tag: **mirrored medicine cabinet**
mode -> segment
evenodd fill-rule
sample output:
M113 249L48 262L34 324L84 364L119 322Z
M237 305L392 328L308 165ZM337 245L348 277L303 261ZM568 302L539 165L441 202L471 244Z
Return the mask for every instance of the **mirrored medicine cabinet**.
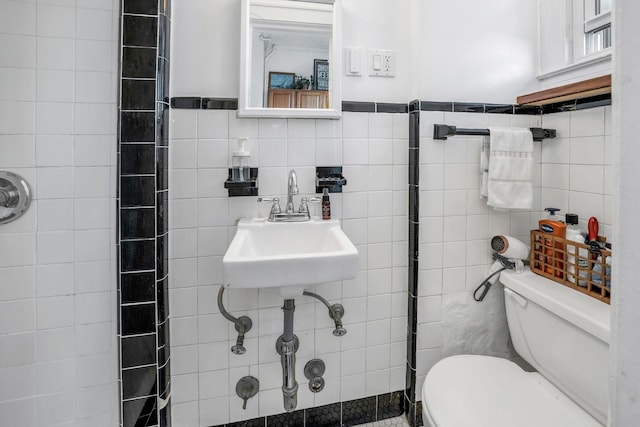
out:
M335 119L341 117L341 51L340 44L341 0L242 0L241 11L240 93L239 97L238 116L243 117L326 118Z

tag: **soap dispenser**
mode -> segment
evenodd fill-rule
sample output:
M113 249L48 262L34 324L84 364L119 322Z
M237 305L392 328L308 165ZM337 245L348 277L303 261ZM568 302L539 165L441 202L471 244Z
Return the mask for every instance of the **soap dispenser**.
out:
M232 181L239 182L245 182L250 181L250 174L249 159L251 155L250 151L246 150L245 146L248 140L248 137L239 137L237 140L238 150L233 151L232 162Z

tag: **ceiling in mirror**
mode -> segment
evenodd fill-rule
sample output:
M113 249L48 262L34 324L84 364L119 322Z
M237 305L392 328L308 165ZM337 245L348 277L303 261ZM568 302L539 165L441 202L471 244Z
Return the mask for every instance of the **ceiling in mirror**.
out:
M322 117L336 118L340 116L339 83L339 59L337 5L297 0L243 0L242 22L241 83L239 105L239 116Z

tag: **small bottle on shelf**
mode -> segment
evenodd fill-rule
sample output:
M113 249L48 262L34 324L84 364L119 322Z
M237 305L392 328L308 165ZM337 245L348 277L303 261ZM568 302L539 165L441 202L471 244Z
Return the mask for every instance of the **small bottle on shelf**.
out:
M323 220L327 220L331 219L331 208L329 195L328 188L324 188L323 190L322 203L322 218Z
M575 285L586 286L586 281L578 278L587 278L589 266L588 250L568 243L567 248L567 280ZM566 239L577 243L584 244L585 238L578 226L579 218L577 214L567 213L565 219L567 225L566 230Z

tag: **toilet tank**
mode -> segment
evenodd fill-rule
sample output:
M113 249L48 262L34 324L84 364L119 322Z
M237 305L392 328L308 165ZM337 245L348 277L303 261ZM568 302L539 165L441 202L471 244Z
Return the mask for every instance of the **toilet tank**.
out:
M501 272L500 280L504 285L506 311L510 334L516 351L542 375L550 382L567 395L603 424L607 423L608 399L608 363L610 324L610 309L609 305L565 286L535 274L527 268L524 273L518 274L512 271Z

